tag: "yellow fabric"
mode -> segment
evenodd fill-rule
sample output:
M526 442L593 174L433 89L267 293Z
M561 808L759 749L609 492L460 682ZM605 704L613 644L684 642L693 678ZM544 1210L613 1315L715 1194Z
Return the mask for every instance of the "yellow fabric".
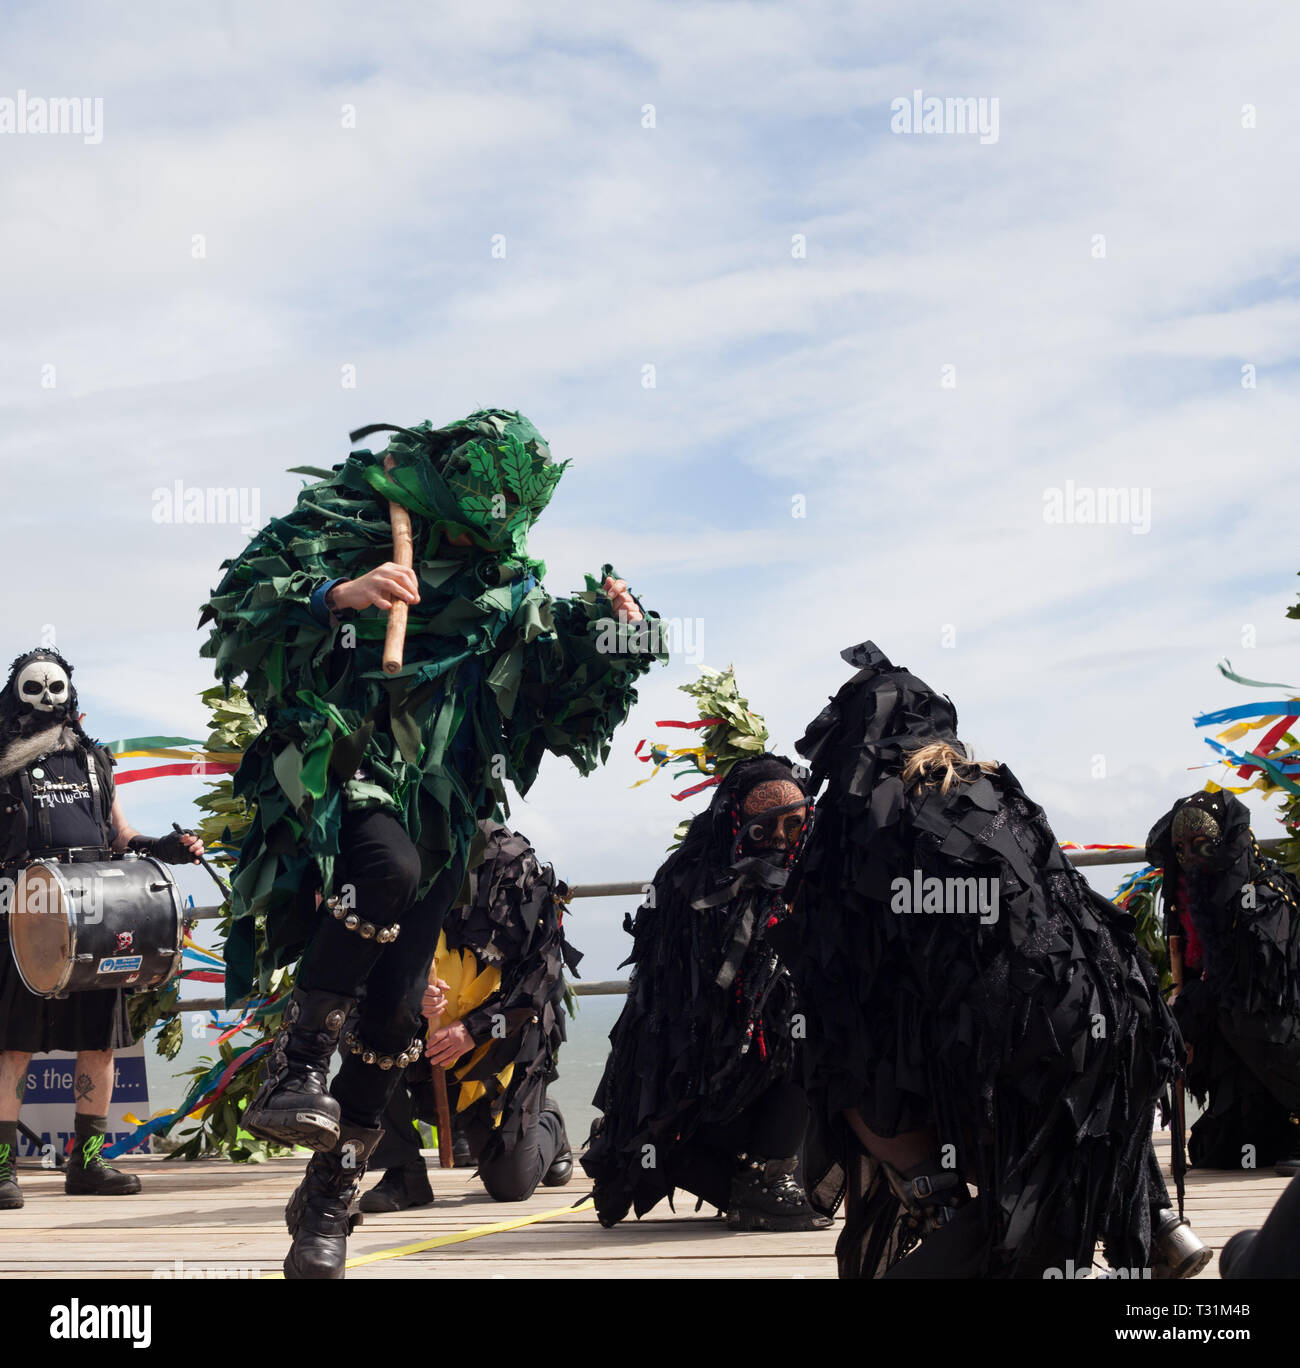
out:
M440 1029L461 1020L485 1002L499 990L501 981L500 969L493 965L482 966L469 948L453 951L449 949L444 931L440 935L429 980L440 979L447 984L447 1005L435 1029ZM486 1092L485 1082L478 1080L465 1082L465 1076L479 1064L491 1047L491 1041L481 1044L464 1056L448 1071L458 1088L455 1110L460 1114L475 1104ZM514 1063L510 1062L496 1076L501 1087L499 1096L503 1097L513 1075ZM492 1116L493 1127L499 1127L502 1117L498 1109Z

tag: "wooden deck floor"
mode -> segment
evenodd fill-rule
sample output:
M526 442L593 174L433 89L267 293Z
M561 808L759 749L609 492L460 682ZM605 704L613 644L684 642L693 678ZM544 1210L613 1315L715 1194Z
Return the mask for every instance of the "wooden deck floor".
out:
M680 1202L675 1216L664 1204L645 1219L603 1230L591 1210L570 1211L590 1190L580 1169L567 1188L542 1189L524 1204L495 1204L468 1171L439 1171L434 1158L429 1164L436 1197L434 1206L392 1215L367 1215L350 1242L349 1278L500 1277L833 1278L836 1230L794 1235L729 1233L721 1220ZM61 1173L23 1168L20 1178L27 1202L21 1210L0 1212L0 1277L149 1278L176 1273L177 1263L218 1276L259 1277L278 1274L288 1242L281 1211L302 1170L302 1159L285 1159L247 1167L224 1162L166 1163L158 1158L125 1158L118 1165L141 1174L143 1193L118 1199L65 1196ZM1287 1182L1269 1171L1189 1175L1187 1211L1199 1236L1216 1250L1216 1260L1196 1281L1217 1278L1217 1252L1233 1232L1260 1225ZM529 1225L418 1250L410 1246L553 1212L560 1213ZM1157 1136L1158 1152L1167 1159L1168 1137Z

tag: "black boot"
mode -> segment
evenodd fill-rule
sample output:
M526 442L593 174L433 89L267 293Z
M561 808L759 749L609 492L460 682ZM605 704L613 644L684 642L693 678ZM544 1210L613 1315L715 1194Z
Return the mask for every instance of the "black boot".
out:
M388 1168L377 1184L360 1198L359 1208L363 1213L388 1213L429 1205L435 1201L423 1158L416 1163L409 1166Z
M559 1129L559 1148L550 1166L542 1178L542 1185L549 1187L559 1187L569 1183L573 1175L573 1155L566 1133L562 1114L558 1106L552 1099L548 1098L543 1109L543 1115L549 1113L555 1117L554 1125Z
M141 1183L138 1177L115 1169L103 1159L100 1152L106 1139L102 1132L96 1131L78 1135L73 1152L69 1157L65 1172L65 1193L72 1195L127 1195L141 1192Z
M263 1084L244 1112L241 1125L252 1134L262 1139L289 1146L300 1145L323 1153L334 1148L340 1133L340 1105L327 1091L328 1067L346 1019L356 999L323 992L295 989L267 1061Z
M456 1168L470 1168L474 1166L475 1157L467 1136L456 1124L455 1118L453 1118L452 1130L453 1142L453 1163Z
M16 1124L10 1123L7 1128L4 1123L0 1123L0 1132L9 1130L14 1133L0 1135L0 1209L18 1209L24 1205L24 1198L17 1180L16 1155Z
M741 1155L741 1168L733 1180L728 1206L727 1225L732 1230L785 1232L827 1229L831 1224L831 1217L817 1214L810 1205L803 1189L794 1176L798 1162L796 1157L769 1160L761 1157Z
M343 1279L347 1238L362 1217L348 1213L370 1156L383 1134L382 1128L365 1129L342 1122L337 1146L330 1153L317 1152L309 1162L304 1178L285 1209L285 1220L294 1242L282 1265L286 1279Z

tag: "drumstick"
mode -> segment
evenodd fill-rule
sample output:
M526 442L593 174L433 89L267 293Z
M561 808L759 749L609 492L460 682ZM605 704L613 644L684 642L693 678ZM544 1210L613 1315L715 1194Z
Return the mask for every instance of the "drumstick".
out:
M404 644L408 615L408 603L395 598L389 611L383 654L383 670L389 674L396 674L403 666ZM389 501L389 512L393 543L393 562L409 570L413 565L413 550L410 512L398 502ZM383 464L386 472L392 470L396 463L391 455L385 455Z
M433 1082L437 1117L438 1145L440 1166L447 1169L454 1168L454 1145L452 1133L449 1097L445 1069L439 1065L432 1065Z
M231 887L216 871L214 867L201 855L197 860L211 876L222 890L228 900L231 896ZM173 831L178 834L193 834L180 827L178 823L173 823Z

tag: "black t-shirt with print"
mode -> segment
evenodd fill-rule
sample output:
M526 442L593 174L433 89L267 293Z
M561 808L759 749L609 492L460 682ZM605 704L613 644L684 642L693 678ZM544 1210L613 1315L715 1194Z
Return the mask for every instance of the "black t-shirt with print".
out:
M60 752L41 759L29 768L31 803L29 818L29 846L32 851L70 847L96 847L104 844L97 799L89 781L87 766L94 762L89 755L81 752ZM42 837L37 811L45 811L49 821L49 838Z

